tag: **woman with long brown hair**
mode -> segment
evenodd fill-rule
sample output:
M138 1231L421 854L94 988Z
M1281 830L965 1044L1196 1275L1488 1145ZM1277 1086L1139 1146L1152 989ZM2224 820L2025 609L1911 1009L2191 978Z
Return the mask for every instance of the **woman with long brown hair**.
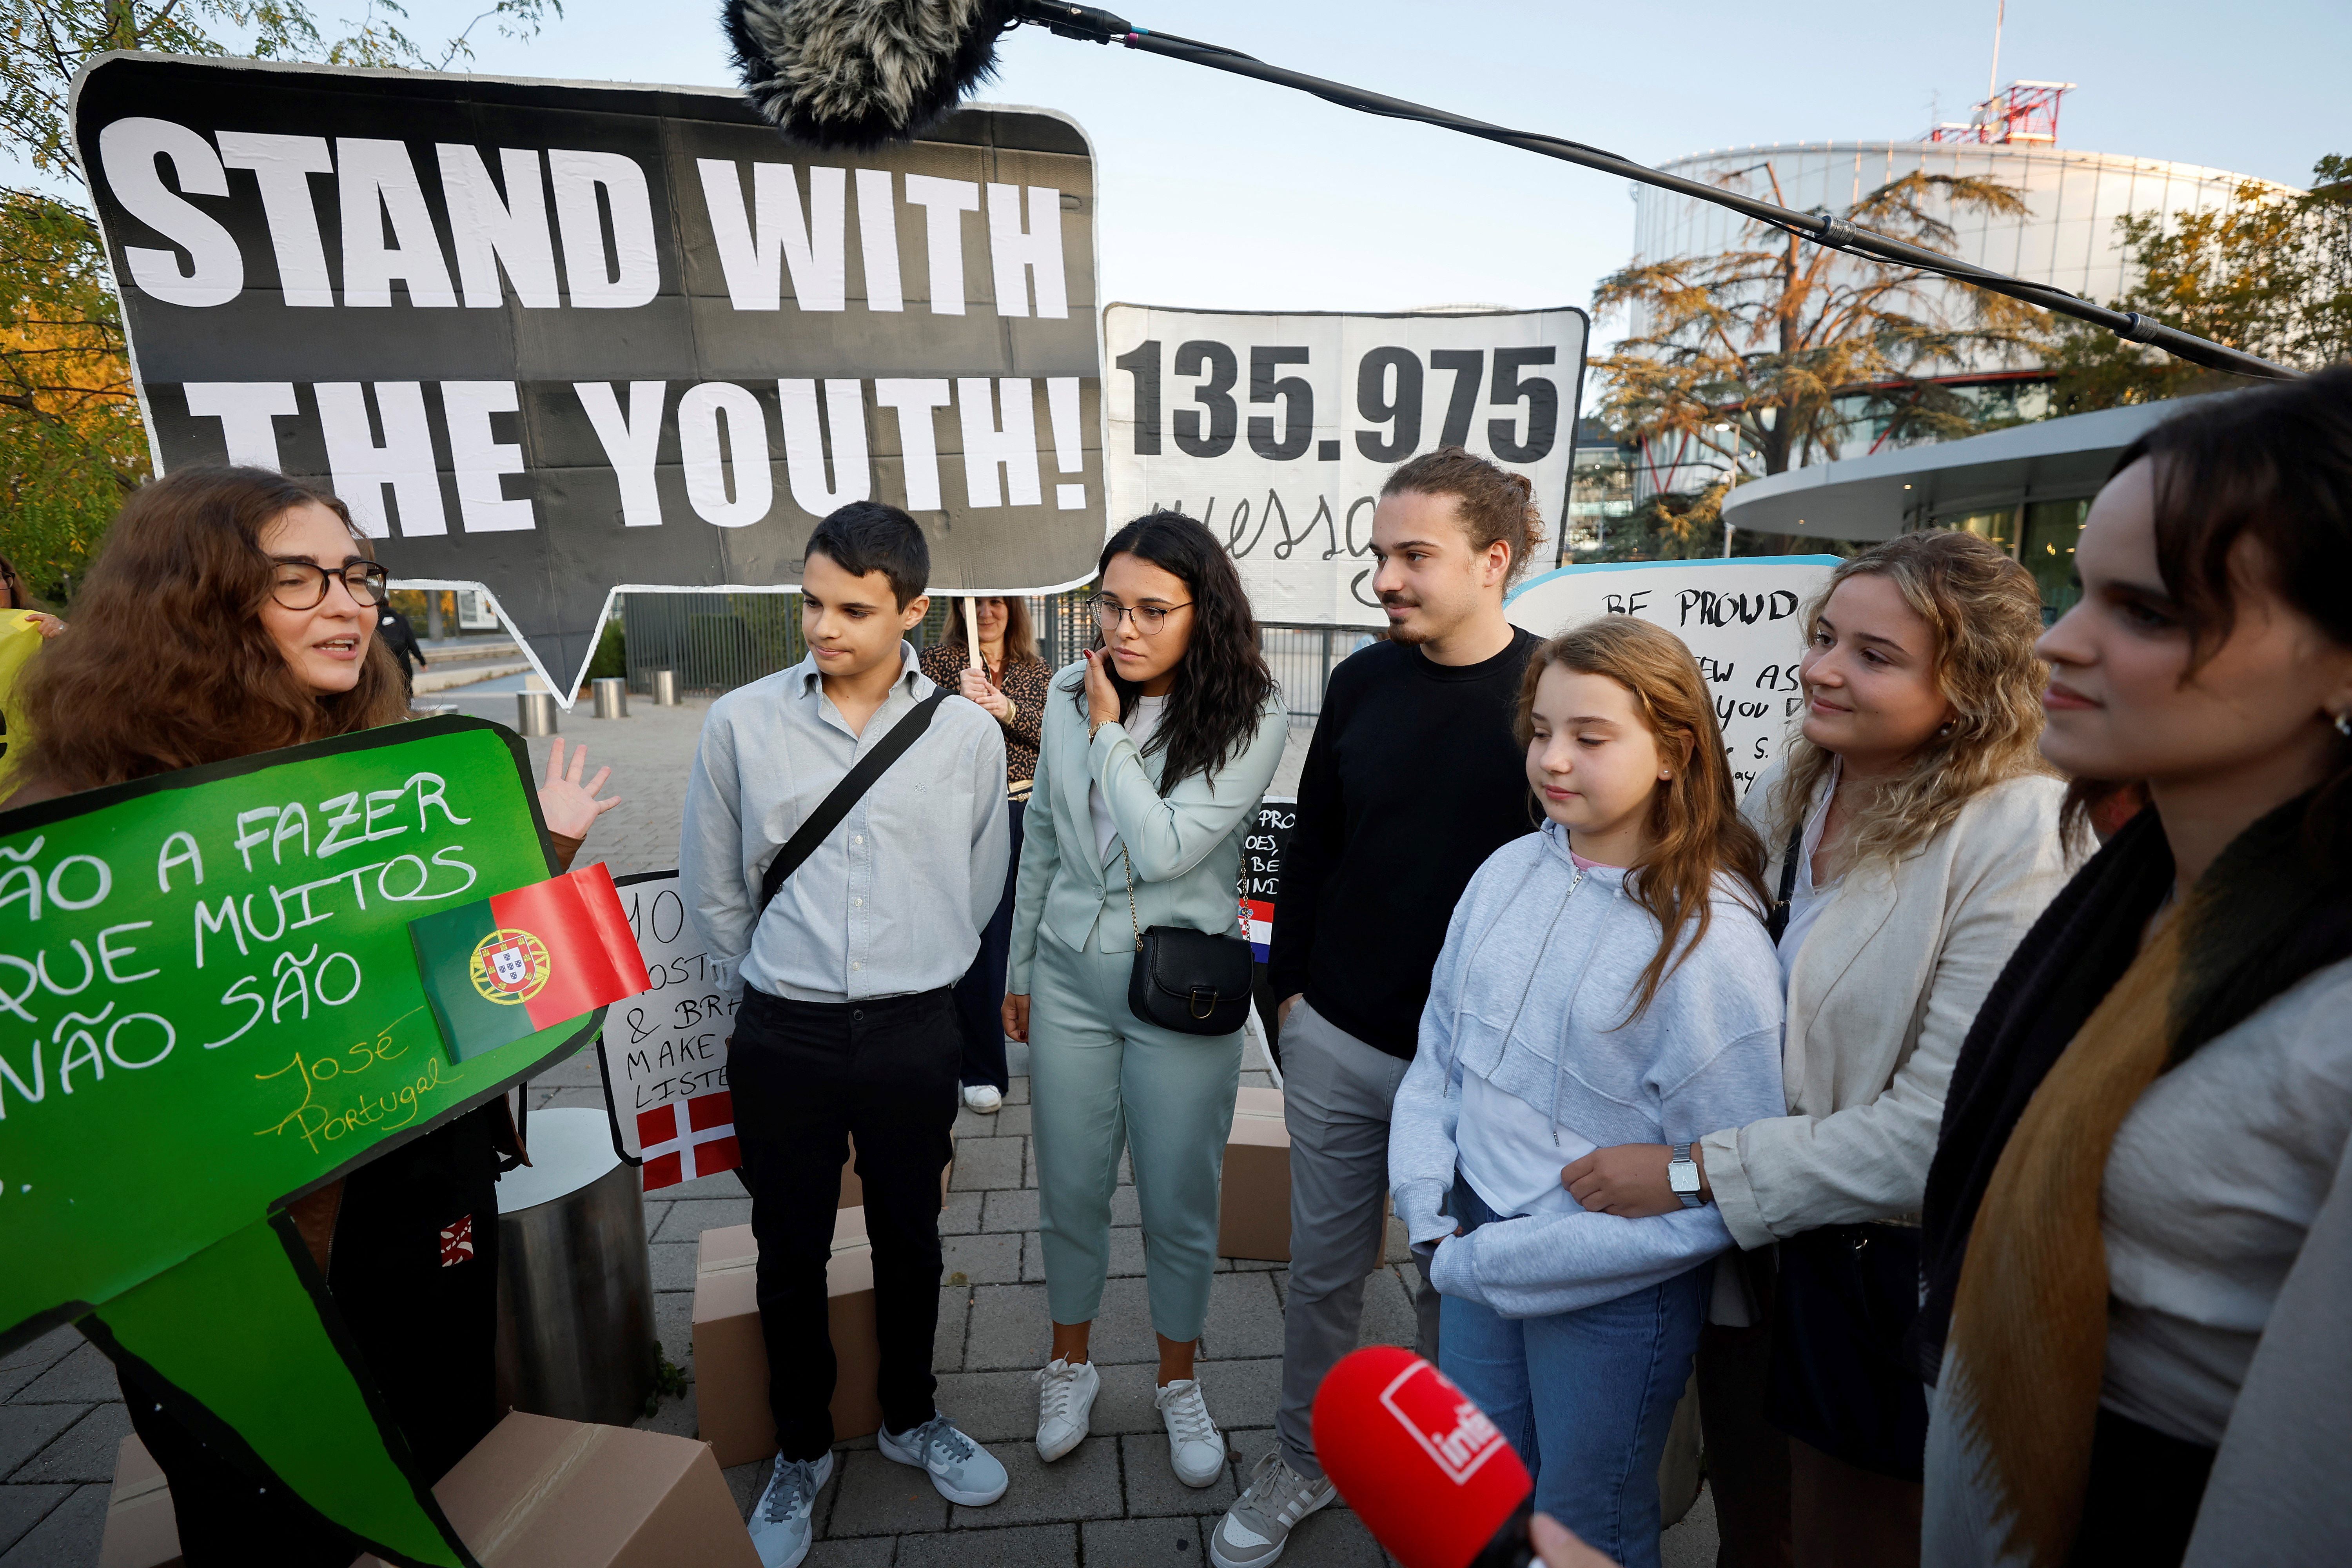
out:
M1916 1307L1917 1216L1954 1058L1995 973L2062 882L2070 863L2057 816L2062 785L2041 763L2040 596L2031 574L1984 539L1941 531L1901 536L1843 563L1806 613L1805 718L1786 755L1752 789L1747 805L1773 850L1780 976L1786 988L1786 1113L1710 1128L1685 1152L1652 1142L1601 1150L1566 1172L1572 1193L1590 1207L1623 1217L1667 1213L1687 1200L1713 1204L1749 1260L1724 1273L1698 1360L1700 1400L1727 1568L1796 1562L1806 1568L1890 1568L1916 1559L1925 1399L1900 1342ZM1669 1181L1675 1156L1685 1156L1684 1192Z
M409 715L398 665L373 635L387 579L340 500L275 472L241 467L186 468L142 488L122 508L77 601L74 627L30 668L27 698L37 739L15 805L397 722ZM494 1360L498 1229L495 1184L502 1156L520 1152L502 1098L400 1147L295 1205L293 1217L327 1279L342 1321L421 1469L438 1478L496 1423ZM183 1552L191 1568L252 1563L342 1568L358 1545L298 1501L258 1490L232 1457L166 1413L160 1399L127 1374L124 1391L132 1424L171 1482ZM566 771L558 742L540 796L543 816L566 864L595 818L618 800L596 797L610 770L582 785L583 752ZM442 1266L439 1231L471 1215L475 1256L456 1267Z
M1697 1342L1713 1259L1733 1242L1714 1208L1687 1208L1633 1223L1585 1211L1561 1186L1560 1169L1602 1142L1689 1142L1713 1127L1780 1111L1780 1001L1773 954L1762 926L1761 843L1739 816L1710 696L1690 653L1669 631L1630 616L1606 616L1550 639L1530 658L1517 721L1529 780L1548 821L1486 860L1456 904L1422 1021L1417 1052L1396 1097L1389 1148L1394 1204L1441 1294L1440 1365L1495 1421L1536 1475L1535 1505L1629 1568L1654 1568L1659 1559L1658 1465Z
M954 1002L964 1045L960 1075L964 1105L986 1115L1000 1111L1009 1081L1002 1010L1009 963L1015 885L1024 838L1024 817L1036 771L1042 723L1052 673L1039 655L1025 604L1018 595L951 599L943 639L921 650L918 660L925 677L982 707L999 721L1004 743L1011 851L1002 900L986 928L971 966L954 988ZM970 649L976 639L981 661L979 668L969 668ZM963 618L967 603L972 606L975 639Z

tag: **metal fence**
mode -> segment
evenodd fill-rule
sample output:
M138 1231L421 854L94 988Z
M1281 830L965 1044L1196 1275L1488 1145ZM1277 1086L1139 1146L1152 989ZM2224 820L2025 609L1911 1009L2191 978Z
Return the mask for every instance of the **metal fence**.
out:
M652 670L673 669L680 692L715 695L788 668L807 656L797 594L631 594L625 595L620 609L624 628L626 676L632 691L650 692ZM1331 670L1339 660L1371 640L1370 634L1350 629L1262 624L1259 641L1294 720L1316 719ZM1087 587L1026 600L1042 658L1055 670L1076 659L1095 637ZM908 639L920 648L944 637L948 596L935 595L930 612Z

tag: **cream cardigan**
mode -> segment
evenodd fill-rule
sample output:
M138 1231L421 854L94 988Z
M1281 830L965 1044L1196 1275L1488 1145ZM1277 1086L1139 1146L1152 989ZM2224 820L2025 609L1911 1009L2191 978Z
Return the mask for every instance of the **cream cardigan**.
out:
M1710 1133L1702 1140L1706 1174L1724 1220L1739 1247L1751 1250L1822 1226L1913 1215L1920 1207L1953 1064L1985 995L2026 932L2080 862L2063 847L2058 817L2065 786L2054 778L2027 775L1982 790L1924 847L1892 866L1881 859L1850 869L1809 931L1789 975L1783 1058L1789 1114ZM1742 811L1766 837L1771 858L1767 886L1777 887L1786 840L1770 827L1769 793L1786 769L1778 763L1751 787Z

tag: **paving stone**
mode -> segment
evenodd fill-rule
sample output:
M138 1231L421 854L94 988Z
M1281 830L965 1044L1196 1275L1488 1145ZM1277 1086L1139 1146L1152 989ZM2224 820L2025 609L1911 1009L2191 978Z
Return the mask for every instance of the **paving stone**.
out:
M960 1141L950 1180L950 1191L1012 1189L1022 1187L1024 1153L1029 1140L1023 1138L988 1138Z
M889 1568L898 1543L889 1536L845 1540L814 1542L803 1561L804 1568Z
M0 1555L0 1568L58 1568L62 1565L96 1563L101 1542L110 1486L92 1483L77 1488L64 1501L55 1506L9 1549Z
M1031 1371L1041 1364L1051 1340L1045 1289L1042 1283L974 1287L965 1348L964 1370L976 1371L1013 1368Z
M1027 1045L1018 1042L1008 1042L1008 1065L1013 1074L1005 1097L1006 1105L1028 1105L1031 1101L1031 1083L1026 1070L1028 1049Z
M993 1123L993 1135L1029 1137L1033 1131L1033 1107L1026 1103L1016 1105L1008 1103L986 1119Z
M982 1228L982 1207L986 1194L971 1193L950 1193L940 1215L938 1228L942 1237L979 1233Z
M1024 1238L1017 1234L997 1234L943 1237L944 1270L950 1275L960 1272L966 1276L966 1284L973 1285L1018 1282L1022 1277L1022 1244Z
M1719 1540L1711 1488L1705 1487L1684 1519L1663 1531L1660 1540L1661 1568L1716 1568Z
M1119 1226L1110 1229L1107 1273L1108 1278L1125 1278L1141 1276L1146 1272L1146 1251L1142 1230L1138 1226Z
M1009 1369L985 1372L945 1373L939 1375L936 1401L940 1409L952 1417L959 1428L979 1442L992 1446L1008 1443L1034 1444L1037 1415L1037 1394L1032 1372Z
M11 1397L15 1404L89 1404L122 1399L114 1368L96 1345L85 1342Z
M1368 1277L1358 1345L1388 1344L1412 1348L1415 1342L1417 1321L1412 1298L1407 1281L1417 1278L1410 1263L1401 1267L1385 1267Z
M1113 1228L1139 1226L1142 1222L1136 1189L1131 1184L1115 1188L1110 1206L1110 1225Z
M37 1373L54 1364L87 1342L77 1329L68 1324L55 1329L0 1358L0 1372L29 1368Z
M1226 1360L1203 1357L1196 1367L1211 1412L1222 1428L1235 1430L1272 1426L1279 1405L1281 1361L1279 1355L1261 1359Z
M81 1417L88 1406L49 1405L40 1405L13 1404L0 1407L0 1477L9 1476Z
M691 1241L654 1242L649 1247L653 1285L656 1290L691 1290L695 1284L698 1246Z
M660 1397L656 1413L650 1416L640 1415L629 1424L636 1429L690 1438L698 1436L698 1410L695 1387L690 1383L683 1395Z
M730 1170L655 1190L647 1201L739 1199L748 1196L739 1171Z
M1114 1564L1125 1568L1201 1568L1206 1562L1201 1520L1192 1518L1088 1521L1080 1527L1086 1563L1089 1564Z
M940 1289L939 1315L936 1326L932 1365L935 1373L960 1371L963 1368L971 1290L968 1286L943 1286Z
M1221 1512L1234 1502L1236 1493L1230 1462L1209 1487L1195 1489L1184 1483L1174 1473L1163 1426L1159 1432L1120 1436L1126 1494L1126 1512L1129 1518L1194 1516Z
M1145 1279L1137 1277L1107 1279L1090 1337L1089 1354L1098 1363L1109 1364L1158 1361L1158 1341L1152 1326Z
M1165 1432L1153 1399L1156 1392L1156 1366L1155 1363L1098 1367L1102 1385L1091 1415L1090 1430L1097 1436ZM1212 1383L1212 1412L1215 1414L1215 1385Z
M877 1450L836 1453L837 1491L825 1523L825 1536L891 1535L942 1530L946 1526L949 1503L936 1492L926 1472L883 1458Z
M1282 1562L1292 1568L1383 1568L1391 1562L1358 1516L1335 1502L1301 1521L1294 1530L1286 1544Z
M1076 1525L1064 1523L1008 1528L977 1527L945 1535L903 1539L899 1544L898 1568L1074 1568L1077 1561Z
M1283 1349L1283 1312L1267 1275L1238 1272L1212 1278L1208 1326L1202 1337L1202 1351L1220 1359L1281 1355Z
M751 1204L748 1197L720 1200L690 1200L673 1203L662 1219L659 1230L648 1236L652 1241L695 1243L704 1230L751 1224Z
M693 1372L692 1321L692 1293L688 1291L657 1291L655 1298L656 1335L665 1355L691 1376Z
M583 1087L559 1087L542 1099L537 1098L538 1086L534 1085L533 1110L551 1109L591 1109L602 1111L606 1108L605 1095L601 1084Z
M30 1484L0 1486L0 1552L5 1552L31 1531L42 1519L76 1490L71 1484Z
M1118 1450L1112 1441L1089 1440L1049 1466L1038 1458L1034 1444L1004 1443L992 1450L1006 1467L1010 1484L1003 1498L984 1509L953 1508L952 1522L960 1527L983 1527L1120 1517L1122 1505Z
M981 1229L989 1232L1034 1232L1039 1227L1039 1195L1035 1191L997 1190L986 1194Z
M1226 1271L1267 1273L1286 1270L1286 1263L1276 1260L1235 1258L1220 1260L1226 1266Z
M571 1055L551 1065L543 1066L530 1081L535 1088L586 1087L603 1088L603 1081L599 1053L592 1043L581 1047Z
M13 1473L11 1480L27 1482L111 1482L120 1443L132 1430L125 1405L117 1402L88 1407L88 1413L42 1448L37 1455ZM43 1406L22 1406L30 1410Z

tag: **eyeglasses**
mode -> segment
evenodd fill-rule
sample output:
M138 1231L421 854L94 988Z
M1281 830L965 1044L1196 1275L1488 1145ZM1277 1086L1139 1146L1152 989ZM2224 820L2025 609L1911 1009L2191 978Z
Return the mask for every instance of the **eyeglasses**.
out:
M1139 631L1146 637L1155 636L1162 630L1169 615L1174 610L1191 606L1189 603L1171 605L1124 605L1107 594L1098 594L1089 600L1097 626L1107 635L1116 632L1123 618L1131 616Z
M331 569L303 561L279 559L273 562L272 595L276 602L289 610L313 609L325 601L331 581L340 579L355 603L378 608L386 603L389 574L386 568L374 562L354 562Z

